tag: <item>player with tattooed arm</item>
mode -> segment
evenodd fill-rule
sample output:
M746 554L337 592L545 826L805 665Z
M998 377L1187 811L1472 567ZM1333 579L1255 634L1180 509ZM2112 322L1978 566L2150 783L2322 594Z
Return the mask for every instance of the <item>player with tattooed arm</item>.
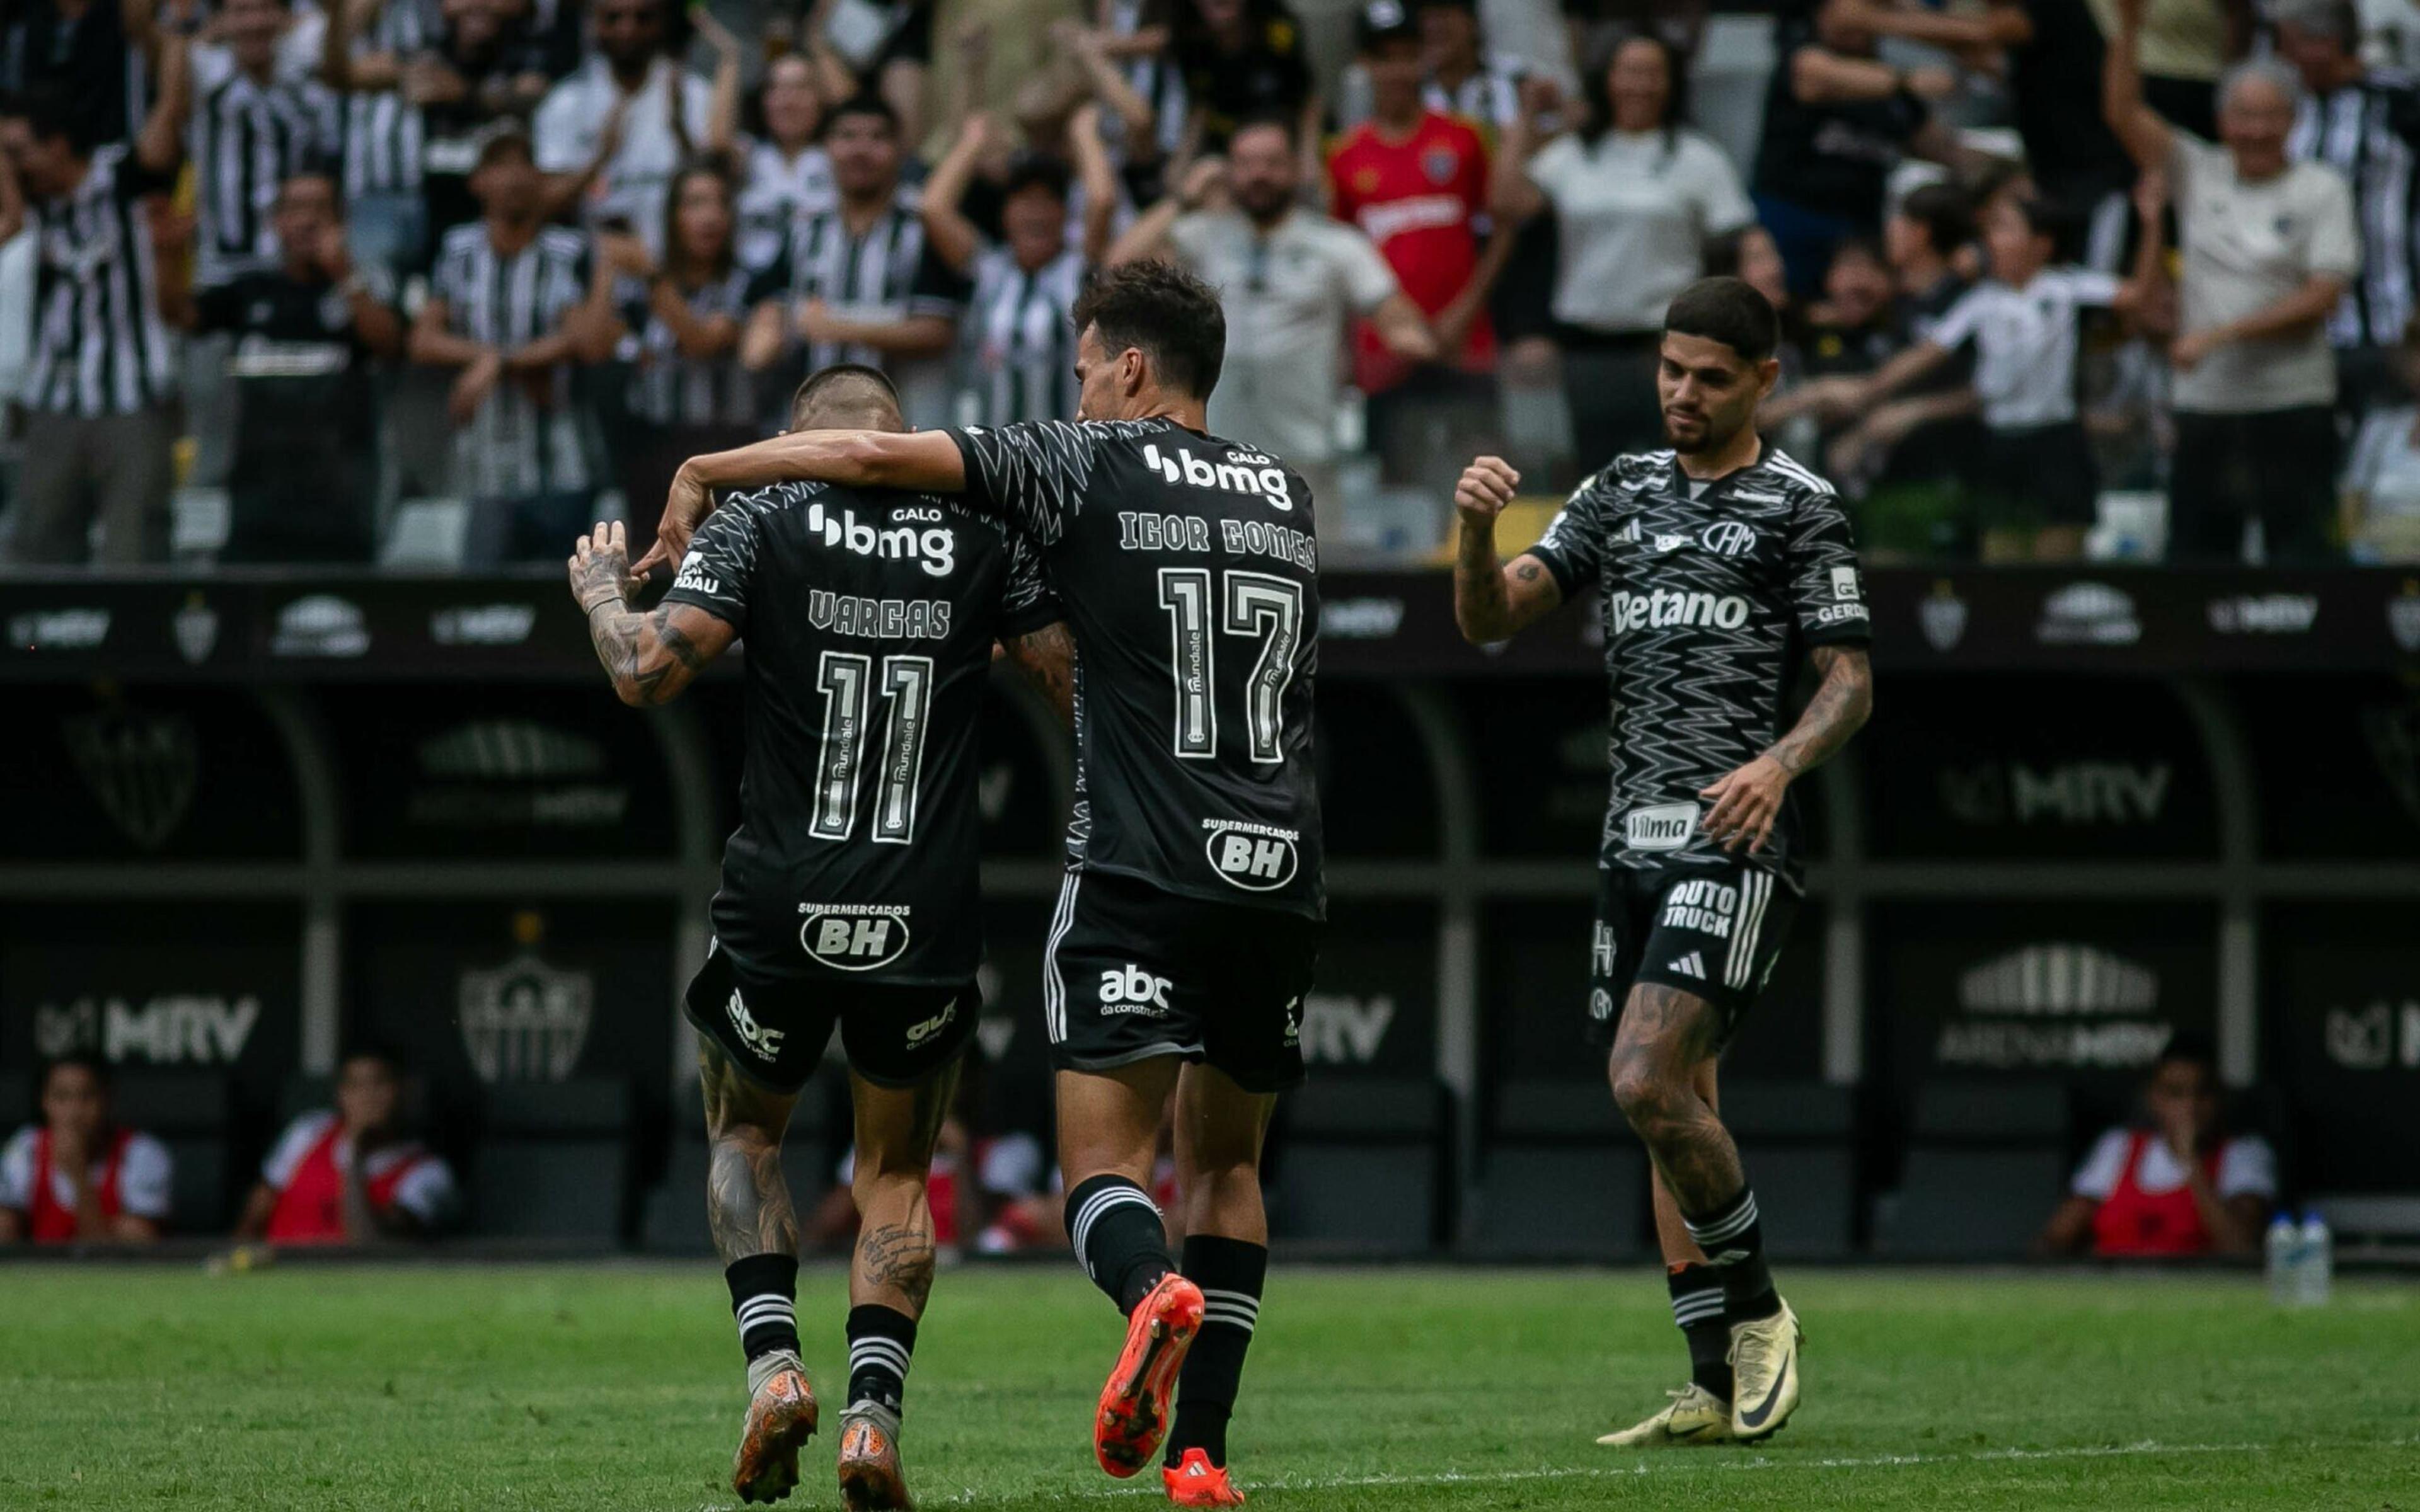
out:
M1204 408L1223 363L1225 321L1217 292L1179 268L1145 260L1109 270L1073 306L1080 419L908 435L818 431L691 460L669 499L656 559L696 563L685 532L705 512L709 489L791 478L936 490L1023 529L1039 545L1076 636L1078 785L1064 882L1047 942L1044 987L1070 1239L1089 1275L1126 1316L1125 1343L1095 1412L1094 1452L1110 1475L1136 1475L1161 1451L1163 1488L1182 1506L1240 1505L1227 1469L1226 1430L1260 1305L1268 1251L1258 1164L1276 1096L1304 1079L1299 1019L1326 910L1311 716L1320 614L1313 507L1300 475L1265 452L1205 433ZM1159 1128L1171 1092L1186 1238L1176 1257L1149 1191Z
M1791 781L1840 748L1870 712L1869 616L1848 524L1831 486L1759 437L1756 411L1776 378L1776 316L1764 297L1738 279L1713 278L1688 287L1668 308L1657 382L1668 449L1621 455L1578 488L1536 546L1505 565L1495 549L1495 521L1519 479L1499 458L1479 457L1460 480L1455 609L1467 640L1500 642L1568 600L1593 594L1601 606L1611 693L1610 787L1590 955L1590 1025L1596 1043L1608 1046L1611 1092L1653 1161L1655 1214L1674 1310L1692 1354L1692 1381L1651 1419L1597 1442L1621 1446L1763 1440L1783 1426L1800 1399L1797 1319L1776 1291L1765 1263L1756 1201L1716 1108L1715 1062L1770 974L1799 903L1802 866ZM1785 730L1784 702L1805 664L1818 681L1806 710Z
M707 1207L747 1363L751 1397L732 1481L742 1501L778 1501L798 1482L797 1455L818 1421L795 1320L798 1225L780 1165L781 1142L795 1103L838 1024L850 1066L861 1237L850 1273L848 1393L839 1443L839 1483L849 1508L907 1507L897 1443L904 1383L936 1263L926 1174L979 1011L977 726L995 640L1068 710L1071 642L1027 538L947 499L790 481L723 497L660 607L642 614L626 602L631 579L622 526L603 523L580 540L568 570L599 656L625 702L663 703L737 639L746 639L746 750L739 825L727 841L709 953L683 1005L696 1030L711 1150ZM810 377L794 400L793 425L904 431L896 393L877 370L841 364Z

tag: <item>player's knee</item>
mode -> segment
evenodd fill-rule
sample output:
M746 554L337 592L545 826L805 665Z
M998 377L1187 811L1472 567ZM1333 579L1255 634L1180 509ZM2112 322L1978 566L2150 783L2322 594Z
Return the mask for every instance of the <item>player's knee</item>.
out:
M1633 1128L1652 1144L1658 1134L1683 1119L1683 1088L1643 1047L1617 1046L1609 1060L1609 1073L1614 1101Z

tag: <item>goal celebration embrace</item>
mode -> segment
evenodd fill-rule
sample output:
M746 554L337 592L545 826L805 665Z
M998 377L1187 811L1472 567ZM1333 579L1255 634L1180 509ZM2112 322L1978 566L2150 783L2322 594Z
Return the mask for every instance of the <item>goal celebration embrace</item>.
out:
M752 730L740 826L728 843L708 961L682 1004L696 1030L714 1157L706 1196L746 1365L749 1399L731 1484L745 1502L787 1495L821 1415L796 1305L798 1226L781 1173L782 1137L799 1087L838 1027L851 1074L861 1233L851 1280L837 1479L851 1508L907 1506L905 1386L936 1269L927 1180L939 1122L979 1011L970 698L996 645L1051 696L1076 737L1078 796L1043 964L1067 1236L1078 1264L1126 1321L1094 1417L1094 1458L1112 1478L1157 1467L1168 1498L1186 1507L1243 1504L1228 1433L1270 1273L1263 1145L1280 1096L1305 1079L1300 1021L1326 912L1311 718L1320 620L1313 499L1284 460L1205 429L1227 334L1217 292L1172 264L1140 260L1099 276L1074 305L1078 419L910 432L878 372L829 367L801 386L785 434L681 467L656 542L636 563L617 524L581 537L568 568L601 662L626 702L661 702L744 636ZM1500 459L1479 457L1462 476L1454 613L1471 640L1503 641L1570 598L1602 601L1615 707L1610 802L1583 1016L1607 1060L1608 1093L1653 1157L1658 1235L1692 1368L1668 1407L1597 1442L1621 1448L1769 1439L1800 1406L1802 1329L1766 1266L1756 1196L1716 1111L1716 1064L1770 974L1795 913L1802 866L1790 783L1845 744L1871 707L1868 613L1845 516L1824 482L1760 440L1754 419L1777 373L1775 310L1747 284L1719 277L1683 290L1667 316L1655 382L1669 449L1617 456L1582 485L1534 548L1499 563L1494 524L1520 480ZM1151 1179L1166 1121L1183 1242L1173 1246ZM659 608L641 613L627 595L651 573L673 579ZM1781 717L1804 659L1817 688L1794 722ZM868 604L853 620L813 612L818 596ZM793 917L838 922L790 935Z

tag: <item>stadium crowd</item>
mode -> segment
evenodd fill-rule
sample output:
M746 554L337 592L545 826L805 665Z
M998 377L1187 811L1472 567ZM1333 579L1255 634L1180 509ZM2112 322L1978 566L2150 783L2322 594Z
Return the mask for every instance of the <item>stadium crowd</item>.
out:
M1231 337L1213 427L1285 455L1313 481L1330 553L1435 547L1454 468L1486 448L1557 484L1655 436L1653 335L1670 294L1707 270L1738 271L1783 307L1790 335L1776 437L1841 486L1872 557L2063 559L2096 549L2203 561L2420 557L2420 410L2413 409L2420 86L2395 67L2420 35L2409 0L1798 0L1780 6L1753 156L1727 151L1745 128L1690 108L1713 24L1704 6L1531 0L838 0L715 9L645 0L8 0L0 15L0 364L15 373L0 559L23 566L181 561L490 564L559 558L580 526L618 507L644 537L680 458L770 432L802 373L843 359L881 364L923 426L1071 413L1069 307L1091 268L1150 255L1182 258L1225 289Z

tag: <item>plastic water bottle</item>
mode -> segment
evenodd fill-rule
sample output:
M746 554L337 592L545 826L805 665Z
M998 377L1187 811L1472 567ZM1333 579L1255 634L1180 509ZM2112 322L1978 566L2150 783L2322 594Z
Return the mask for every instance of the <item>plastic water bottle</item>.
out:
M2300 1299L2300 1274L2303 1257L2303 1230L2289 1212L2279 1211L2267 1231L2265 1242L2265 1264L2269 1293L2273 1304L2281 1306L2297 1305Z
M2324 1305L2330 1299L2333 1277L2333 1240L2331 1231L2321 1214L2315 1210L2306 1213L2299 1234L2301 1254L2296 1274L2296 1301L2304 1306Z

